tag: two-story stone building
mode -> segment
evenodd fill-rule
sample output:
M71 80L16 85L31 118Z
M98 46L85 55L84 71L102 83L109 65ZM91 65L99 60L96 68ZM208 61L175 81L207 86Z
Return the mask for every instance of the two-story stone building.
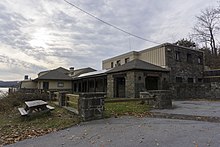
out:
M77 70L72 69L63 71L66 73L56 71L59 69L43 72L41 72L35 80L38 89L47 89L51 90L62 89L71 89L74 93L89 92L106 92L108 97L129 97L133 98L138 97L140 92L150 90L172 90L175 98L179 98L196 97L198 92L197 92L203 82L204 70L203 52L196 50L167 43L166 43L140 51L134 51L110 58L102 61L102 71L95 71L94 69L88 68ZM50 87L54 85L57 87ZM55 84L51 83L55 81Z
M121 68L125 65L130 66L130 62L134 61L140 61L145 62L145 65L141 69L146 71L144 72L134 73L133 76L140 78L139 82L132 79L130 76L128 82L124 84L126 88L130 87L127 91L125 95L126 97L135 96L130 93L132 88L128 84L130 80L133 80L133 88L136 92L135 97L137 97L140 91L148 90L156 89L154 90L161 89L173 89L175 97L182 97L179 91L179 87L183 87L182 85L201 83L203 79L204 64L203 59L203 52L196 50L167 43L154 47L137 52L138 51L134 51L111 58L107 59L102 62L102 68L110 70L108 75L108 92L107 92L109 96L117 96L117 86L113 86L117 84L117 72L113 72L116 74L111 76L112 71L116 71L115 69ZM155 72L153 74L148 71L152 71L146 64L150 64L158 68L162 69ZM141 63L137 62L138 67ZM110 85L109 83L114 83Z

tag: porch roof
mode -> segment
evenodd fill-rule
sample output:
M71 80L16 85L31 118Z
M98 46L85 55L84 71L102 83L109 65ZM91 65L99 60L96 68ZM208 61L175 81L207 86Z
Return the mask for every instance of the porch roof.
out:
M113 73L122 71L135 70L133 69L139 70L141 70L156 71L166 72L170 71L166 69L156 65L137 59L135 59L127 63L120 66L118 66L106 72L107 74L109 73Z
M96 71L82 74L79 76L78 77L78 78L82 78L87 77L100 75L104 75L108 70L98 70L100 71Z

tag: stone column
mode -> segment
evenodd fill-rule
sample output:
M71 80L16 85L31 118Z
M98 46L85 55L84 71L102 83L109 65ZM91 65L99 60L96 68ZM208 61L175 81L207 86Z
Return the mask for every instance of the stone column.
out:
M127 76L125 78L125 97L130 98L135 98L135 73L132 71L128 72L127 71Z
M108 75L107 76L107 97L109 98L113 98L114 96L114 79L112 74Z

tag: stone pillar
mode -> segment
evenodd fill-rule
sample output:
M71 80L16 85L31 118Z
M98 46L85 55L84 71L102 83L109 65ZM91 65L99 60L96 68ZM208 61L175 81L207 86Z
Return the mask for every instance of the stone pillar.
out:
M95 93L91 92L92 93L83 93L79 95L79 113L84 121L92 120L96 119L100 119L103 118L104 106L104 100L106 93L103 93L99 92Z
M127 72L127 76L125 78L125 97L128 98L135 98L135 73L133 72Z
M114 96L114 79L112 74L108 75L107 76L107 97L109 98L113 98Z

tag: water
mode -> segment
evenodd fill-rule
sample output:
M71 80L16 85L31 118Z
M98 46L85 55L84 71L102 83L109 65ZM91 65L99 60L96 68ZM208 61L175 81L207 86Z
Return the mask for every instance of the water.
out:
M9 88L5 87L0 87L0 98L8 93Z

